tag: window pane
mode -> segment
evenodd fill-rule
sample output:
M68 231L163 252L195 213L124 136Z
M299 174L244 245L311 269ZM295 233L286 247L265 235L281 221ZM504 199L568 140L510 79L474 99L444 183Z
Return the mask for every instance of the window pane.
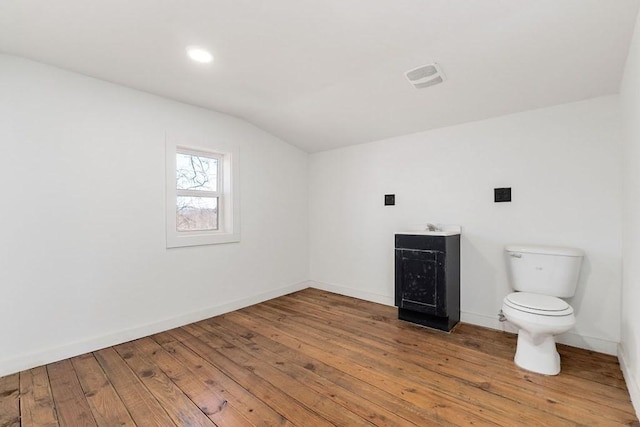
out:
M177 189L189 190L218 191L217 186L218 159L195 155L176 153L176 165Z
M218 230L218 198L210 197L189 197L177 196L177 204L176 227L177 231L191 231L214 230Z

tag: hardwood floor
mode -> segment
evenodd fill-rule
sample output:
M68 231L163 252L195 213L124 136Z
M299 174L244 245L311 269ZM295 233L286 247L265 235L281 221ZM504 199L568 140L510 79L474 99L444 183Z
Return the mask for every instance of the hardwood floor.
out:
M174 426L287 426L364 425L391 426L471 425L586 425L591 426L638 425L616 357L559 345L563 372L555 378L530 373L514 367L515 336L461 323L450 335L398 321L395 308L310 289L156 335L0 378L0 426Z

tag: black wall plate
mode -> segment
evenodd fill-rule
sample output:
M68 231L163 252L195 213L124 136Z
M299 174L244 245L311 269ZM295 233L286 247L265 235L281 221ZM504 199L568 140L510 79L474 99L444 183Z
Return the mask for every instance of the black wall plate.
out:
M511 188L509 187L507 188L494 188L494 202L511 202Z

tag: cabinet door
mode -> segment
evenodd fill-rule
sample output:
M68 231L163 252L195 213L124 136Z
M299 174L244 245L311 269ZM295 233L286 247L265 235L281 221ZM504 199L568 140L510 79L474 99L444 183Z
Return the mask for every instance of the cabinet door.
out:
M446 296L444 286L444 253L435 251L406 250L398 249L396 253L396 305L401 308L407 309L438 316L446 316Z

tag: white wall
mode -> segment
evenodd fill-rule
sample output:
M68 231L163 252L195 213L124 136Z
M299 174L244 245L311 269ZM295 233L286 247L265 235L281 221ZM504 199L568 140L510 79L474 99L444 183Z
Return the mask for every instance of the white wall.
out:
M504 296L509 292L503 255L503 245L510 243L547 244L582 248L586 253L577 295L570 301L577 313L577 326L560 340L578 346L615 354L620 329L621 247L621 187L618 96L612 96L522 113L310 155L310 277L319 287L393 305L393 233L415 224L430 222L462 225L461 270L461 308L464 321L499 328L497 317ZM512 187L513 203L493 203L493 187ZM385 193L396 193L396 207L382 206Z
M556 244L581 247L588 253L577 295L571 302L577 312L578 324L564 342L611 353L620 339L621 189L618 98L608 97L523 113L315 154L310 157L244 121L7 55L0 55L0 178L4 183L0 227L0 376L12 372L172 327L305 287L309 275L323 288L389 304L393 301L393 232L426 221L462 224L462 298L463 320L498 328L496 314L508 289L502 252L505 242ZM241 154L242 239L241 243L166 250L164 232L164 133L237 145ZM636 36L623 90L628 128L625 203L628 214L639 209L638 77L638 40ZM622 340L630 370L638 378L640 320L630 301L640 301L637 266L625 263L625 297ZM625 219L625 259L634 260L640 252L640 226L631 213ZM493 187L512 186L514 202L493 204ZM397 207L383 207L383 194L396 193Z
M623 189L623 275L622 298L622 314L620 356L621 364L636 411L640 414L640 311L637 306L640 302L640 143L640 15L639 15L631 45L621 88L621 97L623 124L624 180Z
M302 288L308 276L308 155L242 120L200 109L15 57L0 55L0 180L2 184L2 208L0 212L0 375L120 342ZM241 243L174 249L165 249L165 134L193 139L200 145L220 141L240 148Z

